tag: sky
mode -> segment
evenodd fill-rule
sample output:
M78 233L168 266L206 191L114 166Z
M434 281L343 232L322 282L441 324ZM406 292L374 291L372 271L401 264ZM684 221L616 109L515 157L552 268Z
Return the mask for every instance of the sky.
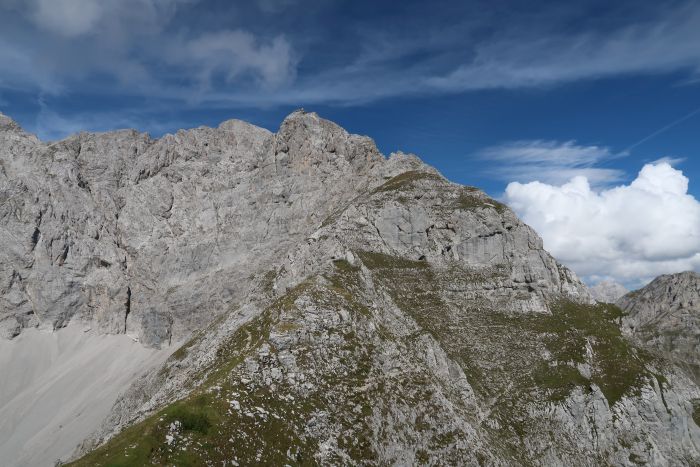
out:
M336 122L350 131L371 136L385 155L398 150L415 153L455 182L477 186L507 203L543 236L546 248L590 284L608 278L634 288L661 274L700 267L700 1L475 1L249 0L0 0L0 110L45 140L57 140L80 130L101 131L130 127L159 136L167 132L239 118L275 131L286 114L301 106Z

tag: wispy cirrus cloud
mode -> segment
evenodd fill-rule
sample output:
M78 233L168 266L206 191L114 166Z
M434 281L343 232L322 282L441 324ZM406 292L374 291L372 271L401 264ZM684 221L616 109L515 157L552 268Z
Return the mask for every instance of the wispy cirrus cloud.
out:
M210 29L205 22L191 27L181 17L207 8L206 0L0 0L0 8L6 17L0 37L0 56L12 56L12 50L22 50L22 59L32 66L15 66L12 61L0 63L4 86L36 86L40 91L49 93L72 87L96 74L113 78L120 86L110 92L132 92L190 101L193 95L202 102L247 105L267 105L305 103L360 103L393 96L458 92L483 89L537 87L625 74L653 74L686 70L691 80L700 71L700 5L693 1L660 5L655 13L606 28L583 27L564 32L556 25L571 20L574 15L531 21L515 16L494 22L494 31L484 35L477 20L431 22L420 15L413 16L409 35L403 27L385 30L372 23L359 23L337 45L345 59L339 60L324 47L337 40L332 29L294 29L288 22L263 34L259 25L234 16ZM278 12L294 17L305 13L290 0L257 1L257 11ZM21 20L38 30L38 34L15 24ZM103 79L105 88L115 82ZM226 14L237 15L235 8Z
M677 73L679 81L692 82L700 69L700 4L694 1L665 0L656 5L640 7L637 2L621 2L612 17L591 23L584 6L556 5L545 15L513 8L489 11L477 2L454 2L449 9L437 9L421 2L402 2L389 12L377 10L377 15L346 15L363 9L324 0L260 0L248 3L215 2L211 0L0 0L0 91L32 93L50 103L51 96L87 95L123 103L127 97L203 109L226 108L261 108L314 105L359 105L387 98L457 93L490 89L538 88L619 75ZM592 179L612 176L609 172L589 171Z
M612 168L600 167L602 163L624 156L626 154L615 154L608 147L594 145L582 146L573 141L564 142L541 140L511 142L481 150L477 156L487 162L489 167L487 175L505 181L531 182L536 180L552 184L561 184L577 176L585 176L593 185L606 185L624 179L624 171Z
M696 1L660 6L656 14L622 25L601 30L584 29L564 32L547 24L535 23L526 28L515 18L509 23L502 24L497 32L486 37L480 36L474 21L466 21L444 26L438 31L430 28L412 27L411 33L362 30L364 37L358 39L357 54L341 66L322 67L311 77L301 72L292 86L285 86L259 97L266 105L304 103L361 104L388 97L440 94L496 89L517 89L556 86L579 81L629 75L651 75L667 73L686 72L685 83L700 77L700 49L694 45L700 42L700 5ZM216 95L216 101L249 105L252 96L224 91Z
M212 30L205 27L192 28L173 23L175 16L205 0L43 0L0 0L0 86L38 92L40 96L57 95L78 90L110 96L125 94L131 96L137 95L157 99L173 99L183 102L202 101L217 90L232 87L242 94L249 94L251 90L268 91L291 81L295 75L296 59L290 43L283 34L268 36L256 35L242 27L220 27Z
M278 36L268 43L259 43L252 34L239 30L205 34L186 42L182 49L178 48L170 59L177 65L184 65L187 61L194 68L193 73L199 76L201 86L205 89L211 87L214 75L219 71L226 82L234 82L242 73L253 72L265 88L274 88L292 80L296 71L295 59L289 43L283 37Z
M687 158L683 157L677 157L666 156L659 158L651 162L653 164L658 164L665 163L675 167L681 164L687 160Z
M493 88L517 88L552 85L586 79L592 79L629 74L655 74L686 69L696 78L700 72L700 49L696 45L700 40L700 9L697 2L688 2L683 5L673 5L662 14L652 19L616 28L605 32L584 30L571 34L557 32L541 35L526 31L514 31L495 40L476 45L473 59L461 65L446 75L433 77L428 80L429 85L448 91Z
M0 0L0 8L20 14L40 29L63 37L70 38L88 35L107 35L114 39L118 35L125 36L134 31L138 32L147 29L157 32L170 21L179 7L196 3L201 0L4 0Z

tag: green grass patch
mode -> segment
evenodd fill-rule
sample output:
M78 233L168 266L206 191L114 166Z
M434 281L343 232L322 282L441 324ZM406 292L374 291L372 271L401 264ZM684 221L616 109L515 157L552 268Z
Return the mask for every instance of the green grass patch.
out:
M284 333L293 332L299 329L300 329L300 325L298 323L294 322L279 322L274 328L276 331Z
M189 349L193 347L201 338L201 334L197 333L196 335L192 337L175 351L170 357L174 359L180 361L184 359L188 355Z
M209 405L206 396L199 396L194 400L192 404L182 404L173 406L168 412L168 420L180 422L182 429L186 431L194 431L203 434L207 434L212 425L211 416L208 409Z
M347 273L353 272L359 270L359 267L357 266L352 265L350 262L345 259L337 259L333 261L334 266L339 270L339 271Z
M370 269L419 269L423 270L429 268L429 264L425 261L415 260L408 259L376 252L364 251L359 251L358 255L366 267Z
M501 214L507 211L507 206L474 190L464 187L460 193L454 204L454 209L464 210L487 209L493 209Z
M580 374L578 369L565 363L559 364L554 367L542 362L533 374L534 381L538 387L546 391L548 399L553 402L560 402L565 400L575 388L588 385L590 381Z
M692 417L695 423L699 428L700 426L700 399L695 399L692 401L693 407L693 413Z
M386 192L399 190L411 185L416 182L424 180L430 180L445 181L442 177L433 173L417 171L408 171L394 177L372 191L375 193Z
M213 399L207 395L196 395L177 402L165 408L143 421L126 429L103 446L91 452L82 458L67 465L79 467L107 466L112 467L173 464L178 465L197 465L190 453L180 450L173 450L166 442L166 437L170 432L170 425L176 421L180 423L179 435L188 435L197 441L206 438L212 428L220 419L220 411L214 405Z
M189 347L188 343L185 343L174 352L171 356L171 358L180 361L187 357Z
M582 305L569 301L561 301L552 305L552 314L522 319L531 322L526 324L542 334L547 348L558 362L586 363L588 359L587 352L587 345L590 351L591 381L599 386L611 406L624 396L638 390L652 376L646 365L652 360L647 353L634 347L622 335L617 323L623 311L611 304ZM562 388L567 388L574 380L572 372L567 372L560 380ZM560 387L552 393L560 394Z

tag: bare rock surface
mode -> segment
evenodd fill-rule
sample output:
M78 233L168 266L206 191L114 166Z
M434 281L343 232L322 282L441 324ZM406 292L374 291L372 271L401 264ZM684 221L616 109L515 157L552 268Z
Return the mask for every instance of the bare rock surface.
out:
M133 378L96 431L75 452L76 465L284 464L623 465L692 465L700 462L700 432L697 407L700 388L663 356L641 349L620 332L621 310L610 304L598 304L577 277L544 250L540 237L507 207L474 188L451 183L415 156L399 153L384 158L370 139L352 134L315 114L298 111L287 117L275 134L237 120L154 139L133 131L80 135L46 145L5 119L0 126L0 214L4 236L0 265L0 326L10 345L33 327L55 329L71 324L88 325L102 333L129 335L151 348L189 339L162 365Z
M660 276L641 289L629 293L619 300L618 304L626 313L623 322L623 331L628 335L645 346L662 352L681 366L695 379L696 383L700 383L700 274L691 271L681 273Z
M617 282L608 280L604 280L589 288L590 292L593 298L597 301L605 303L614 303L623 296L629 292L629 290L621 284Z
M26 327L59 328L77 318L106 333L128 333L151 347L179 339L204 325L246 293L252 273L267 268L319 224L333 207L342 205L381 176L375 168L384 160L370 139L351 135L333 123L299 111L286 118L277 134L239 121L227 121L215 129L203 128L179 132L156 140L131 130L102 134L83 133L47 146L9 122L0 129L0 214L4 234L0 251L0 324L3 337L13 337Z

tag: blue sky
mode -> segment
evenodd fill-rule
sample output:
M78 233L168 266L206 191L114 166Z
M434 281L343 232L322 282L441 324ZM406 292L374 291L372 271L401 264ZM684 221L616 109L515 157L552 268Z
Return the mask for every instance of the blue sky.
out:
M76 131L132 127L158 135L185 127L216 124L228 118L240 118L274 130L286 114L299 107L315 111L354 132L372 136L385 154L397 150L416 153L456 182L479 186L501 198L509 183L537 181L559 187L576 175L583 175L598 194L617 185L630 185L644 165L663 158L690 180L686 195L700 199L700 3L696 1L430 1L402 1L261 0L245 2L209 0L0 0L0 110L44 139L58 139ZM674 269L670 266L641 273L612 275L630 284L645 280L652 273ZM700 235L692 217L687 237ZM535 225L548 243L547 226ZM697 259L678 267L699 268ZM606 274L583 273L592 281Z

